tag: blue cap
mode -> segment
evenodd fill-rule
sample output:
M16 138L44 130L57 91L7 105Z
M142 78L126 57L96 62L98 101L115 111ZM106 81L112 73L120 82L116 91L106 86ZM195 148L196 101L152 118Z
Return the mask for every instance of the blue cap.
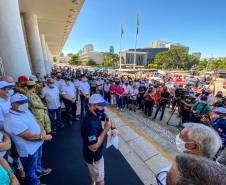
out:
M96 104L100 106L103 106L104 107L109 105L110 104L106 101L105 100L100 94L94 94L90 97L89 102L91 104Z
M226 114L226 108L222 107L218 107L218 108L214 110L215 113Z
M7 88L11 87L10 86L10 84L8 82L4 81L0 81L0 89Z
M29 102L28 101L28 99L25 95L18 93L14 94L10 99L11 103L15 103L16 102L22 104Z

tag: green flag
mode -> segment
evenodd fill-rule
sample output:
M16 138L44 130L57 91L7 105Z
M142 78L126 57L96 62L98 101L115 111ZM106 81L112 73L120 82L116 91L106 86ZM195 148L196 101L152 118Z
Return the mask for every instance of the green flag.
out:
M122 23L121 26L121 38L124 34L124 31Z
M138 36L139 30L139 18L137 14L136 25L136 33Z

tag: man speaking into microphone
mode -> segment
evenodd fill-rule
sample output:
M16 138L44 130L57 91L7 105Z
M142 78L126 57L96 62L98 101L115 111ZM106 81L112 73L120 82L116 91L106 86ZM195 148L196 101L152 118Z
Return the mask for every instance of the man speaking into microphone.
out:
M90 185L92 185L96 182L96 185L104 185L104 160L103 156L104 142L108 132L109 132L110 128L111 130L112 135L116 135L117 132L115 127L110 120L106 115L104 112L105 107L109 105L100 94L94 94L90 97L89 102L89 108L82 122L81 129L81 133L83 141L83 155L89 170L90 181ZM102 122L104 122L104 129L102 126Z

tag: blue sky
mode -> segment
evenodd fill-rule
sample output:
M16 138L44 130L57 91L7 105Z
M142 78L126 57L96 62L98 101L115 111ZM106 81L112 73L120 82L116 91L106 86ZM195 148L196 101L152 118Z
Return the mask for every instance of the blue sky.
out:
M226 0L86 0L63 50L64 53L75 52L82 48L85 44L92 43L97 51L108 51L110 46L113 45L116 52L119 51L120 43L120 24L124 24L124 29L123 50L134 48L135 43L136 23L136 15L139 14L139 25L138 47L142 48L148 45L154 40L164 40L177 42L186 45L190 47L190 52L202 51L202 57L221 56L226 56Z

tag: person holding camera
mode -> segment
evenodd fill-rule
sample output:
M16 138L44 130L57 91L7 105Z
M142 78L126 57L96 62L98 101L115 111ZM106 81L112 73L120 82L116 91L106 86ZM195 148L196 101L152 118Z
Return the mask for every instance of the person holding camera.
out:
M151 86L145 93L144 95L145 105L144 111L145 115L150 116L152 115L152 113L154 105L154 100L153 96L154 98L154 93L155 93L153 88Z
M117 132L115 127L109 119L104 112L104 107L108 106L110 104L99 94L94 94L90 97L89 102L89 108L82 122L81 127L81 133L83 141L83 156L86 163L88 167L89 171L90 180L90 184L103 185L104 185L104 173L105 175L104 166L104 160L103 156L104 142L108 132L111 128L111 133L114 137L115 136ZM102 122L104 122L104 129L102 126Z
M195 122L200 122L201 119L205 116L209 115L209 114L211 111L212 107L207 102L208 97L205 95L201 95L200 99L199 101L194 103L192 107L192 121Z
M160 120L162 120L164 115L165 109L170 97L170 92L169 94L167 86L164 86L163 88L163 92L162 90L161 94L157 108L154 116L152 120L155 120L157 116L159 111L160 111L161 108L162 110L162 114L161 112Z

